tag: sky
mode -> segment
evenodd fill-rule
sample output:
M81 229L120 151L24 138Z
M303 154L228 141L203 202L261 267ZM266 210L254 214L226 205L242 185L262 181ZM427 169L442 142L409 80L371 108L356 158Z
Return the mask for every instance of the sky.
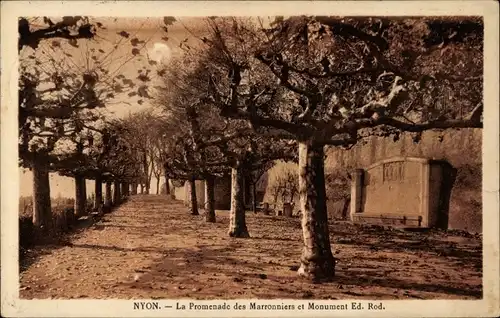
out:
M118 74L122 74L130 78L135 77L139 69L148 64L148 59L161 63L168 63L169 59L181 53L178 45L187 38L190 45L198 41L193 35L202 35L204 23L198 18L190 18L176 17L177 21L172 25L168 26L168 33L163 30L163 18L99 18L91 21L95 23L100 22L104 28L99 28L95 40L82 40L78 42L79 48L74 48L63 40L57 42L60 47L54 47L51 40L43 41L35 53L29 48L21 51L21 63L31 63L25 56L34 54L38 58L47 63L42 65L47 68L52 67L92 69L99 62ZM115 117L124 117L128 114L143 110L152 106L146 100L142 106L138 104L125 93L111 101L103 111L108 118ZM75 190L73 178L59 176L57 173L52 173L50 177L51 197L74 197ZM20 196L31 196L33 192L32 187L33 174L27 169L19 168L20 180ZM135 47L129 41L135 37L146 44L139 57L132 58L131 50ZM90 196L94 189L94 181L87 181L87 191ZM131 35L126 39L117 33L124 31ZM43 25L43 19L39 18L33 23ZM152 189L156 188L156 181L153 177L152 184ZM91 55L96 55L96 61L92 61ZM50 59L55 60L55 64L51 64ZM59 18L52 18L55 23ZM118 48L113 48L118 42ZM106 51L102 54L99 49ZM155 83L149 83L152 87ZM94 48L94 53L90 52Z

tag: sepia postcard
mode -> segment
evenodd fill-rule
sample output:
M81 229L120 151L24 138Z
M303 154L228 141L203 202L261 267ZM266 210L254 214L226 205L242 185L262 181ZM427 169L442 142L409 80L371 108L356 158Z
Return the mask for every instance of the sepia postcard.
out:
M499 215L499 4L493 1L3 1L1 7L1 317L493 317L500 316Z

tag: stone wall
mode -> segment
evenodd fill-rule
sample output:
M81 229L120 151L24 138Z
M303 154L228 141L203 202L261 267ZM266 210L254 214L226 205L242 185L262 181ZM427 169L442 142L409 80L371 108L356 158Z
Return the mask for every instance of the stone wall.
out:
M338 183L327 184L327 196L335 199L327 202L330 218L341 218L345 213L346 202L350 197L350 186L346 187L345 176L346 172L356 168L365 168L383 159L400 156L422 157L437 160L444 160L450 163L452 167L456 169L456 177L452 185L451 196L449 202L448 228L467 230L473 232L481 232L482 224L482 197L481 193L482 171L482 129L462 129L460 130L449 130L442 133L430 131L423 133L420 142L415 143L410 134L403 134L399 140L395 141L389 138L373 137L363 144L359 144L349 150L338 148L330 148L326 150L325 169L325 174L337 176L342 174L342 178L331 179ZM278 162L267 174L267 180L264 201L271 203L272 199L271 189L274 179L286 168L297 172L297 165L290 163ZM296 209L298 209L298 199L296 199Z

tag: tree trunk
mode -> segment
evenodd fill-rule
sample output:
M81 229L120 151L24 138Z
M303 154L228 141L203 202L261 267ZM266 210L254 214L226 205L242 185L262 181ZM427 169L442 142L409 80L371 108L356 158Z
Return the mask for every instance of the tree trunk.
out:
M85 189L86 185L84 176L77 175L74 177L75 183L75 214L77 218L86 215L86 193Z
M94 209L99 212L102 206L102 181L100 177L96 177L95 182L95 196Z
M127 181L125 184L125 194L127 197L130 196L130 185Z
M112 206L112 183L109 181L107 181L105 187L106 194L105 192L105 200L104 205L108 208Z
M120 191L121 197L122 199L126 197L127 195L127 183L123 182L121 183L120 184Z
M138 187L137 182L136 184L135 182L131 184L131 195L137 195L137 185Z
M244 194L244 184L243 177L244 179L243 169L240 164L235 167L236 168L232 168L231 183L232 187L231 190L231 200L230 221L229 236L234 237L238 237L243 238L250 237L246 226L245 217Z
M313 145L312 142L299 142L299 187L300 203L302 214L302 228L304 241L304 245L301 260L301 265L298 271L299 274L316 280L331 278L335 276L335 260L332 253L329 236L326 202L326 195L324 171L324 153L323 146Z
M167 176L165 176L165 193L166 195L170 195L170 191L169 180Z
M140 185L140 194L144 194L144 185L142 182Z
M251 185L251 191L252 205L252 209L255 214L257 213L257 206L256 189L256 182L252 182Z
M206 222L216 223L215 206L215 181L213 176L208 176L205 181L205 214Z
M49 170L48 164L44 161L35 159L32 166L33 174L33 224L37 227L43 227L44 230L50 230L52 226L52 219L51 204L50 193Z
M189 201L189 209L192 215L199 215L197 202L196 191L195 181L196 180L192 179L188 181L189 183L190 200Z
M113 203L116 206L120 204L121 197L120 190L120 182L116 181L114 183Z
M156 186L156 194L159 195L160 193L160 177L155 178L157 179Z

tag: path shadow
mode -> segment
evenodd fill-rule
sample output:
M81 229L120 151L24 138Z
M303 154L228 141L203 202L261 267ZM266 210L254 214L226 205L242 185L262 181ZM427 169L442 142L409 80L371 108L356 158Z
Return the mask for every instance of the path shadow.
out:
M258 298L275 298L278 294L282 299L283 292L294 293L298 291L288 288L288 284L296 283L297 277L284 276L268 274L277 266L283 266L288 271L295 272L296 268L290 265L292 261L286 264L268 263L261 261L255 261L255 255L238 253L233 246L221 246L199 245L197 250L175 249L169 249L166 256L155 260L149 272L138 282L125 283L136 288L150 289L150 283L170 285L176 278L178 284L190 284L196 286L202 286L213 276L215 280L222 276L233 282L238 283L245 287L259 289ZM402 292L410 290L414 292L425 292L446 294L452 296L482 298L482 286L471 286L457 282L451 286L437 282L417 282L410 279L406 280L389 277L383 277L380 273L372 276L362 269L356 270L338 270L333 282L323 284L358 286L364 293L359 293L355 295L347 290L339 292L348 297L353 296L394 298L394 294L377 292L375 296L370 290L378 287L387 288L391 290L398 289ZM313 287L313 283L303 282L302 286L307 289ZM225 270L221 271L221 266L225 266ZM266 289L261 289L264 284Z
M423 292L429 292L440 293L457 296L470 296L476 298L482 298L482 290L481 286L474 287L472 288L468 285L458 283L455 285L463 285L460 287L453 287L431 282L417 282L409 280L401 280L393 278L371 276L367 278L365 272L353 270L349 270L347 271L339 271L336 275L335 282L341 284L354 285L366 288L381 287L394 288L402 290L415 290Z

